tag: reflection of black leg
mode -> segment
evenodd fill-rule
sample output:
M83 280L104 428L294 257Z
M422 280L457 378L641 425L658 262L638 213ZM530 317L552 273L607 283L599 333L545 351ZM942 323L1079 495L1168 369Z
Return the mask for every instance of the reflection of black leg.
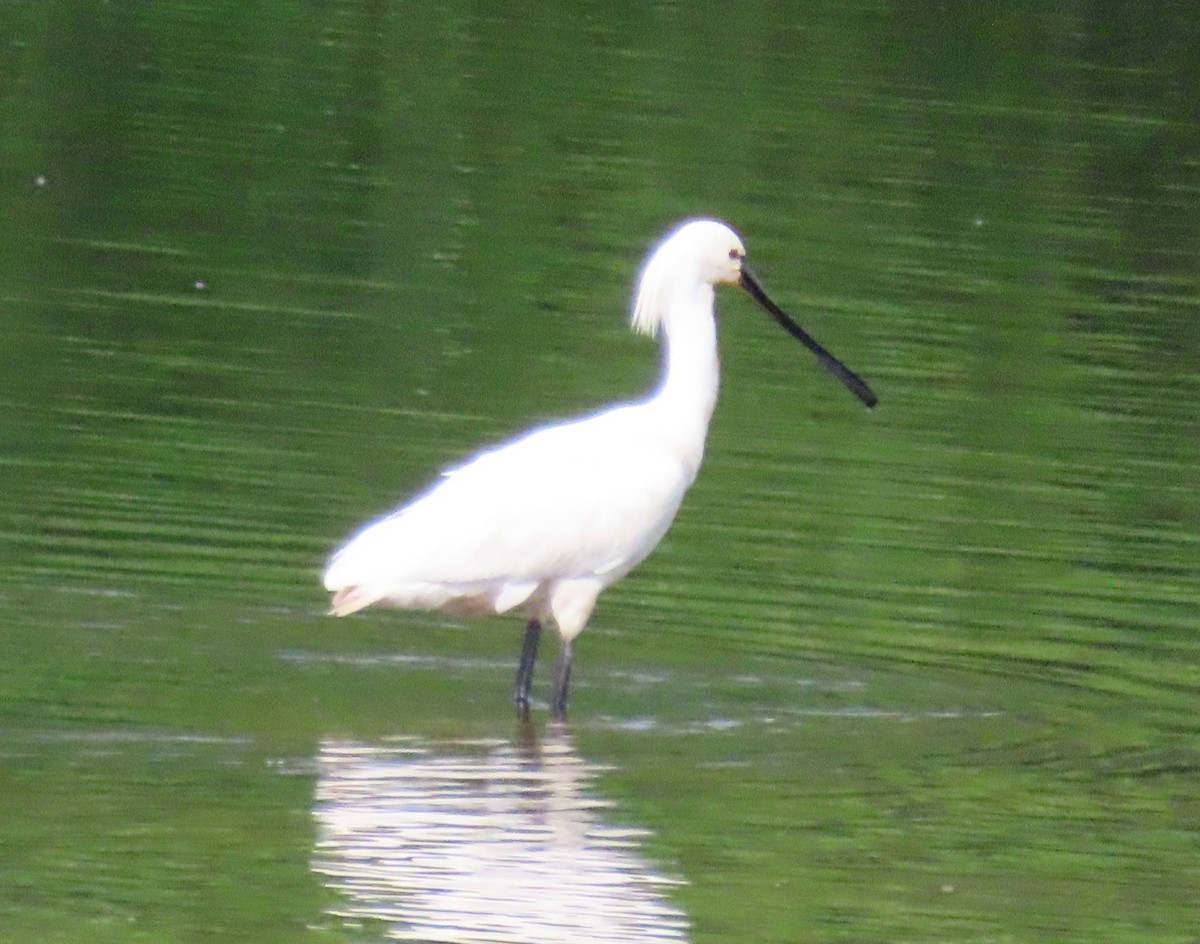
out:
M537 618L532 618L528 622L522 648L514 689L513 698L519 717L528 717L531 685L541 631L541 624Z
M572 642L563 639L555 668L554 691L552 703L552 716L555 721L566 721L568 690L572 658Z

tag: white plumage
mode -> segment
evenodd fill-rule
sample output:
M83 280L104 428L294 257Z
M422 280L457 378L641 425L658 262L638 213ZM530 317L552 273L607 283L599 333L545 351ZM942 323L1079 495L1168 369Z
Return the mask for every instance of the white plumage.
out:
M769 302L743 264L744 248L737 234L721 222L702 220L682 224L656 249L642 271L632 317L635 330L664 336L666 351L663 379L651 397L581 419L538 429L443 473L438 483L395 512L363 528L331 559L323 584L333 595L333 614L343 616L374 604L473 615L522 611L530 616L514 697L522 714L526 713L541 620L552 616L562 639L552 705L556 718L565 717L572 640L584 629L599 594L643 560L665 534L699 468L719 384L713 285L740 282L778 318L785 316Z
M598 591L622 576L649 553L672 521L692 476L644 421L645 411L627 407L573 423L540 429L445 473L440 481L405 507L362 530L334 557L325 575L326 587L335 593L334 612L340 616L376 603L467 613L505 612L526 604L545 616L545 603L559 581L592 581ZM573 638L583 625L559 627Z

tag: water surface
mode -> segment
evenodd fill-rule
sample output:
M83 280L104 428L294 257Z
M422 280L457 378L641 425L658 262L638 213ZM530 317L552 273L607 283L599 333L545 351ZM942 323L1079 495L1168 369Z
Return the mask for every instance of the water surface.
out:
M458 4L418 8L359 1L266 10L212 2L160 5L9 3L0 72L0 370L4 644L0 655L0 937L11 941L667 939L703 941L1185 942L1197 933L1200 506L1196 25L1182 8L994 5L953 15L921 3L851 4L832 12L661 4L631 10L582 6L570 17ZM675 220L700 213L730 220L774 297L876 387L882 404L868 414L736 291L719 298L724 384L701 477L657 554L605 596L580 643L570 729L518 728L506 703L522 627L389 612L329 621L317 578L328 551L357 524L428 482L437 469L529 425L639 394L653 383L658 354L623 323L641 256ZM490 865L543 889L496 885Z

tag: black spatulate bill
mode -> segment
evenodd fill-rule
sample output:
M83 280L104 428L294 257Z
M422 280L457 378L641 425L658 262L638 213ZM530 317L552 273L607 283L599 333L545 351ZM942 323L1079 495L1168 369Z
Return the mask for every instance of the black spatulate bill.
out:
M740 278L741 285L785 330L809 349L826 369L869 408L873 408L879 399L864 379L850 369L821 345L770 299L754 274L743 265Z

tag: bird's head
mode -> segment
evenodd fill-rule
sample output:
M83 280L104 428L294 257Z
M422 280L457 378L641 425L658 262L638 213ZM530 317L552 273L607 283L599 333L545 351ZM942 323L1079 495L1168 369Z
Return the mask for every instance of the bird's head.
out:
M818 359L822 365L868 407L874 407L878 399L867 383L819 344L769 298L758 279L745 263L745 248L738 234L725 224L714 220L695 220L684 223L671 232L649 257L642 271L635 300L631 322L636 331L653 336L665 327L670 328L682 316L684 322L697 313L705 313L711 320L714 286L727 283L741 286L790 334L805 345Z
M693 220L682 224L670 233L649 257L642 270L631 321L635 330L652 336L657 334L675 293L693 291L723 283L738 284L741 279L745 248L738 234L725 224L714 220Z

